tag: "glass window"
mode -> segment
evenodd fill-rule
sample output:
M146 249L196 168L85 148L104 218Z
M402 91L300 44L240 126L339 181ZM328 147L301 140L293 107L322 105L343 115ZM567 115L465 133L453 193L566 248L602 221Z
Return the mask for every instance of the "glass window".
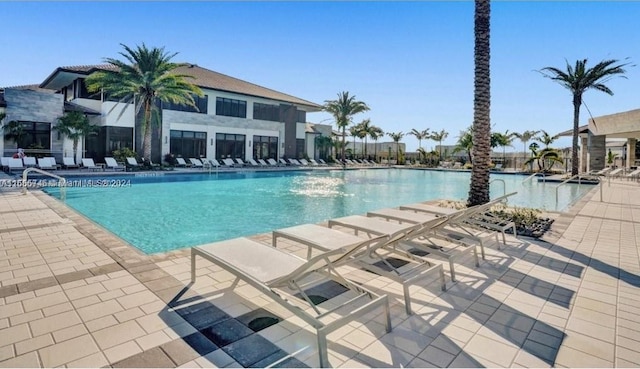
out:
M202 98L196 95L192 95L193 101L194 99L194 104L197 108L187 105L175 104L171 102L162 102L162 109L181 111L190 112L196 112L206 114L208 110L208 95L204 95Z
M254 113L253 118L256 119L273 121L280 122L280 107L277 105L273 105L257 103L254 103Z
M238 158L245 159L245 143L246 137L245 135L233 134L218 133L216 136L216 159L231 158Z
M246 118L246 101L225 98L217 97L216 100L216 115L236 117L242 118Z
M254 159L269 159L267 158L277 159L278 157L277 149L278 137L264 136L253 136L253 155Z
M305 111L297 110L297 122L306 123L306 113Z
M305 139L296 139L296 157L298 158L302 158L304 157L306 152L305 147Z
M206 132L181 131L177 130L171 130L170 151L174 156L181 156L185 158L193 158L206 157Z
M23 135L18 139L17 143L18 147L26 149L51 149L51 127L50 123L30 122L21 122L23 131Z

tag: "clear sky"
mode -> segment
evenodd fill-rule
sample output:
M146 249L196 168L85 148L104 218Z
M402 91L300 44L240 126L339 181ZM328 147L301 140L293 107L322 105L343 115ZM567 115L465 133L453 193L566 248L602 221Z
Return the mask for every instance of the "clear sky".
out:
M101 63L105 57L119 57L120 43L132 46L142 43L180 53L174 60L194 63L219 72L321 104L347 90L370 106L370 111L353 117L356 123L367 117L386 132L407 132L413 129L446 130L450 134L443 144L455 144L461 130L471 125L473 114L473 2L145 2L0 2L3 29L0 33L0 86L41 83L56 67ZM572 128L572 100L569 92L535 71L547 66L564 67L566 61L587 58L590 66L604 59L630 59L634 64L640 62L640 2L515 2L493 1L491 20L491 58L492 88L491 119L494 131L518 131L543 129L553 134ZM611 96L595 91L586 92L584 100L594 116L640 108L640 68L628 68L627 79L614 79L608 84L615 94ZM308 121L330 123L327 113L308 114ZM417 149L417 140L410 136L403 138L409 152ZM570 146L570 138L557 140L555 147ZM588 112L582 107L581 124L587 124ZM513 150L522 151L522 143L515 141ZM431 148L435 143L431 141L422 145Z

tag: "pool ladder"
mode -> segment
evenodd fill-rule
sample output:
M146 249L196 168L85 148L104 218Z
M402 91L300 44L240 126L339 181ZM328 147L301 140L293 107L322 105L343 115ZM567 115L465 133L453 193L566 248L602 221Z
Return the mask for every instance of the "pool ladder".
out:
M582 179L580 174L571 177L562 182L555 188L555 191L556 207L559 201L559 189L560 187L577 178L578 180L578 185L581 185ZM600 200L601 202L603 198L602 187L602 183L603 181L599 179L598 181L600 196Z
M24 196L27 192L27 179L29 173L34 172L54 178L58 179L58 183L60 190L60 199L65 202L66 196L66 179L62 177L40 169L36 168L28 168L23 171L22 178L22 193Z

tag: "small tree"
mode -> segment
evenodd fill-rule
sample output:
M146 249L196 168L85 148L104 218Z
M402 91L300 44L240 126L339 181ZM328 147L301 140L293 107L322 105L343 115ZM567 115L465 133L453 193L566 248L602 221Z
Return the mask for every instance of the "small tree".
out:
M53 129L59 132L73 141L73 157L77 159L77 148L79 139L96 133L98 127L91 124L86 116L80 112L74 111L65 113L62 117L58 118L58 124Z
M611 167L614 164L615 160L618 156L618 154L616 153L612 153L611 149L609 149L607 155L607 165L608 163Z
M442 141L447 138L449 133L444 130L444 129L439 132L433 132L430 137L432 139L439 142L439 160L442 160Z
M17 121L9 121L3 124L3 121L6 117L6 113L2 112L0 115L0 127L4 133L4 136L7 140L12 141L19 145L26 133L24 130L24 127L22 123Z
M396 132L389 132L391 133L387 133L392 139L396 144L396 156L397 164L400 164L400 160L399 155L400 151L399 146L399 141L404 137L404 133L402 132L394 133Z

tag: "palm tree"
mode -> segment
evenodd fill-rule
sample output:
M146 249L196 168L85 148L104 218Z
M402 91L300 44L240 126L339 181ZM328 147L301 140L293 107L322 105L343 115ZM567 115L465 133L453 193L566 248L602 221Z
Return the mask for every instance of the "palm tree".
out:
M529 141L536 138L540 131L536 130L536 131L525 130L527 131L525 131L521 133L513 133L516 138L520 139L521 142L523 142L523 157L526 161L527 151L527 145L528 141Z
M472 158L471 154L473 146L473 136L472 127L470 127L466 130L460 132L460 136L458 136L458 141L452 152L454 154L461 151L466 151L468 158L468 162L470 163L472 162Z
M371 122L369 118L365 119L359 124L360 128L359 134L359 138L364 139L364 157L367 158L367 139L370 135L371 130L373 127L371 124Z
M395 132L390 132L386 134L392 138L392 139L396 144L396 163L399 164L400 164L399 159L399 151L400 153L399 146L399 141L404 137L404 133L402 132L393 133Z
M7 140L15 142L19 146L23 139L27 134L25 130L24 131L24 126L21 122L13 120L14 121L9 121L1 125L2 129L4 133L4 136ZM0 123L2 120L0 118Z
M76 111L72 111L66 113L58 119L58 124L53 129L64 135L73 141L73 157L77 159L77 152L78 142L80 138L96 133L98 127L91 124L87 116L80 112Z
M557 134L556 136L552 136L545 131L546 130L541 130L542 136L538 137L535 138L535 140L545 145L545 148L547 148L558 138Z
M326 100L323 109L333 115L334 118L338 127L342 129L342 151L343 169L345 164L344 160L345 158L345 146L346 128L351 122L353 115L363 112L368 111L369 107L363 102L355 99L355 95L349 97L349 92L342 91L344 92L338 93L338 99L334 100Z
M537 151L538 145L534 143L530 146L533 156L524 163L524 165L531 164L536 161L540 172L545 172L551 169L551 168L555 162L563 163L560 153L557 149L546 147L539 151ZM547 164L550 166L547 169Z
M448 131L447 133L444 129L439 132L433 132L430 137L432 139L439 142L439 160L442 160L442 141L448 137Z
M352 148L353 159L355 159L356 147L356 137L359 137L359 133L360 129L358 125L354 125L349 128L349 133L353 138L353 150Z
M489 202L489 167L491 151L490 142L490 63L490 0L475 0L474 31L475 44L474 49L474 107L473 130L473 145L472 154L473 160L468 205L472 206Z
M316 136L315 140L315 144L318 149L320 158L325 159L327 159L327 151L332 148L333 145L330 137L319 135L321 136Z
M192 76L176 74L171 72L184 64L174 63L170 60L178 54L165 52L164 48L149 48L144 44L133 49L123 44L120 44L126 51L118 53L126 59L126 62L112 58L105 58L105 61L115 67L115 71L104 70L96 72L87 77L85 81L88 91L93 92L103 91L103 93L126 104L134 103L136 116L142 110L143 150L143 155L147 160L151 160L151 142L152 132L151 127L152 123L159 124L161 120L159 109L157 105L158 100L163 102L190 106L196 108L193 95L203 96L201 89L186 80Z
M429 130L428 128L426 129L421 131L415 130L417 129L412 129L408 134L415 136L418 141L419 141L419 145L418 148L421 148L421 142L423 139L427 139L429 136Z
M512 147L513 137L514 139L514 133L509 133L509 130L506 130L505 133L496 132L495 135L495 142L497 146L498 147L502 147L503 149L503 166L506 158L506 149L507 145ZM492 138L494 137L493 135Z
M573 106L574 110L573 117L572 165L572 176L577 175L579 170L578 161L578 144L580 108L583 102L582 97L583 93L590 89L594 89L608 94L613 96L613 91L604 84L617 75L623 78L626 71L624 67L630 63L619 63L619 61L614 59L601 61L592 68L586 68L587 59L576 61L573 67L566 61L566 71L551 67L545 67L540 72L543 76L556 82L570 91L573 97Z
M369 132L369 136L373 139L375 143L374 148L374 161L378 160L377 159L377 143L378 139L384 136L384 132L381 128L376 126L372 126Z

